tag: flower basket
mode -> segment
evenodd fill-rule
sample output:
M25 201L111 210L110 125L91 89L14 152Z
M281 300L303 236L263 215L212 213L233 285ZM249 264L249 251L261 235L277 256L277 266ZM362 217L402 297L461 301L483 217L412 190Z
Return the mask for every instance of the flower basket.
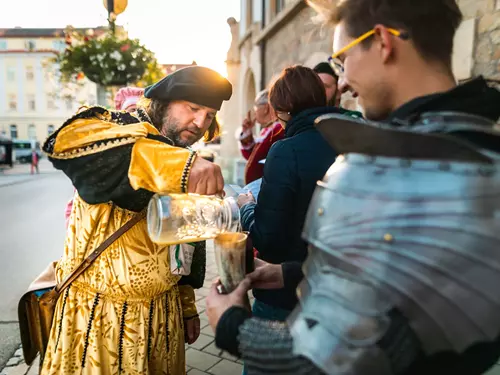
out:
M153 53L140 44L138 40L129 38L121 33L114 33L106 31L99 35L89 32L82 34L71 30L66 32L66 42L67 48L56 57L56 61L59 65L62 80L67 82L81 80L83 74L91 81L103 86L125 86L140 80L151 63L156 61Z

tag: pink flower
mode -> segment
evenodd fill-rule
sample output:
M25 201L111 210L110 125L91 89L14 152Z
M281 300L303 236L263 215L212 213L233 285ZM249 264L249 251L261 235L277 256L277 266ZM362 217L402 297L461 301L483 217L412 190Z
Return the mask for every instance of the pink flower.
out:
M129 50L130 49L130 45L128 44L123 45L120 49L122 52L125 52Z

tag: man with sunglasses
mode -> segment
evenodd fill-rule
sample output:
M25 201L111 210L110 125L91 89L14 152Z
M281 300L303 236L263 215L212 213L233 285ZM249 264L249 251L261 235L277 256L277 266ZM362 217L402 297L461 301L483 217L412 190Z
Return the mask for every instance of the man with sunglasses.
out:
M304 267L306 276L298 290L300 303L286 324L266 323L250 317L243 307L243 297L250 286L278 288L287 283L298 283L302 271L293 264L276 265L257 263L257 270L230 295L218 295L215 284L207 300L207 316L216 333L216 345L244 358L249 374L425 374L482 374L500 358L500 333L497 306L498 294L484 282L475 291L480 278L485 281L495 265L494 256L484 270L478 262L488 262L478 254L498 246L499 217L493 213L498 209L499 176L496 172L500 153L499 135L490 129L500 116L500 92L489 87L481 76L457 87L451 68L453 39L462 17L455 0L347 0L341 1L309 0L310 4L335 26L334 49L330 62L339 78L339 87L343 92L350 90L357 97L367 119L385 122L374 125L351 122L355 130L346 129L350 122L336 118L324 123L323 130L344 139L337 144L347 156L334 165L318 188L310 208L304 234L310 245L310 255ZM398 277L401 283L393 282L392 287L404 294L407 285L415 295L382 314L387 301L381 286ZM398 197L387 195L387 191L413 199L390 211ZM436 167L425 179L403 180L413 178L431 165ZM369 259L370 246L388 258ZM399 268L407 255L413 259L415 267ZM382 175L397 175L389 185L378 185L377 181L387 181ZM380 238L370 238L385 226L395 232L381 232ZM322 200L331 185L340 189L330 191L330 200ZM449 204L457 204L448 213L442 210ZM354 180L350 171L361 170ZM472 302L487 295L481 304ZM324 243L337 245L325 250ZM374 159L381 159L383 164L375 164ZM351 157L350 152L365 154ZM407 277L415 279L406 285ZM326 125L336 128L332 133Z

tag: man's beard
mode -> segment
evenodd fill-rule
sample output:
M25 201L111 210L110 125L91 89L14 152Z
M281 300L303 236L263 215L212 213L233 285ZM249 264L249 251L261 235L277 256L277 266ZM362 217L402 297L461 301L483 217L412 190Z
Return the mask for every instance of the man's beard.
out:
M203 136L200 133L198 137L192 141L188 140L183 140L180 133L185 130L189 130L193 132L199 131L197 128L193 127L193 129L181 128L180 121L176 118L169 115L168 110L164 118L161 133L162 135L168 138L173 142L174 146L186 148L197 142Z

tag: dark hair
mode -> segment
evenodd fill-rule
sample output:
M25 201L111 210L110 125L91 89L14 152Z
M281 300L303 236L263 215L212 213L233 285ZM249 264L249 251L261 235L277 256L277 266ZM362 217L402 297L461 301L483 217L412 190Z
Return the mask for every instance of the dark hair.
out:
M422 56L430 60L441 62L451 69L451 61L454 35L462 20L462 14L455 0L342 0L333 2L332 0L308 0L309 4L319 12L328 23L335 25L341 22L345 23L346 30L351 37L356 38L370 30L376 25L380 24L407 32L411 41ZM373 39L369 38L364 43L365 47Z
M316 73L312 69L298 65L291 67L285 68L277 79L270 88L269 97L269 102L275 111L287 112L294 115L305 109L317 107L325 106L327 102L326 94L324 84Z
M146 100L138 102L138 106L142 106L146 112L149 116L154 126L161 132L161 127L163 123L164 117L170 103L169 101L162 101L154 99L144 99ZM208 142L212 140L219 135L220 131L220 126L215 116L213 120L207 131L204 135L204 141Z

